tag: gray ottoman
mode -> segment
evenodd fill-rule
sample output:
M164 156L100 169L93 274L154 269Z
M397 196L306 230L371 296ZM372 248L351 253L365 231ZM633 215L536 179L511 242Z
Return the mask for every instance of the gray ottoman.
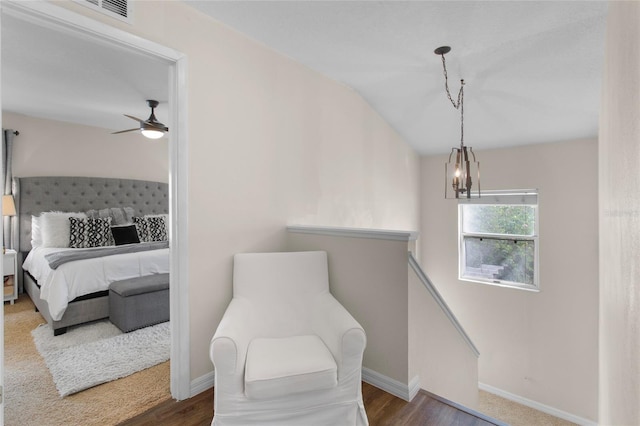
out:
M109 320L125 333L133 330L168 321L170 317L169 304L169 273L165 274L157 274L112 282L109 288Z

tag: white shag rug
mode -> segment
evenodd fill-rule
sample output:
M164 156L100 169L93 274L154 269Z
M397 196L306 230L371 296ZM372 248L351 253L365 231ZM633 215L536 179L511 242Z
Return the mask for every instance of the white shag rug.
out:
M64 397L91 387L130 375L168 360L170 356L170 323L166 322L127 333L123 333L107 319L73 328L63 335L55 336L48 324L44 324L31 331L37 349L44 359L60 395Z

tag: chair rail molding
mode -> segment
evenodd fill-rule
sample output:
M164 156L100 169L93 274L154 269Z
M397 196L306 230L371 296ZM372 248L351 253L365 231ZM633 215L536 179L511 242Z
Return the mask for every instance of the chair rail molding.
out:
M399 241L414 241L419 237L419 232L412 231L387 230L364 228L334 227L326 226L300 225L288 225L287 231L295 233L311 234L331 236L358 238L365 238L386 240Z

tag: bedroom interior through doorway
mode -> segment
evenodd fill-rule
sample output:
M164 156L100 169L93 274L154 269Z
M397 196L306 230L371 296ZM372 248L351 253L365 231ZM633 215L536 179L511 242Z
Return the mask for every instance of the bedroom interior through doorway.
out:
M184 399L190 397L187 291L180 283L186 283L186 262L187 248L184 218L187 212L186 193L186 157L183 147L186 141L185 135L186 109L186 91L184 85L184 75L186 71L186 59L181 53L103 24L46 2L2 2L2 16L9 15L56 30L73 34L78 37L91 37L98 45L107 43L142 54L153 56L166 63L170 69L169 88L170 115L167 121L171 128L169 147L170 222L170 232L172 240L171 255L171 309L172 313L171 392L175 399Z

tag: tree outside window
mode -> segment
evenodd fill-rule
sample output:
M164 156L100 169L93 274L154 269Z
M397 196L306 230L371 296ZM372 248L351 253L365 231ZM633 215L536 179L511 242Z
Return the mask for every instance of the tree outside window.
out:
M499 197L486 197L485 202L492 204L483 204L481 199L471 204L460 204L460 279L465 280L533 290L538 289L537 270L537 202L533 204L509 204L523 199L513 194L501 193ZM533 197L523 198L530 203Z

